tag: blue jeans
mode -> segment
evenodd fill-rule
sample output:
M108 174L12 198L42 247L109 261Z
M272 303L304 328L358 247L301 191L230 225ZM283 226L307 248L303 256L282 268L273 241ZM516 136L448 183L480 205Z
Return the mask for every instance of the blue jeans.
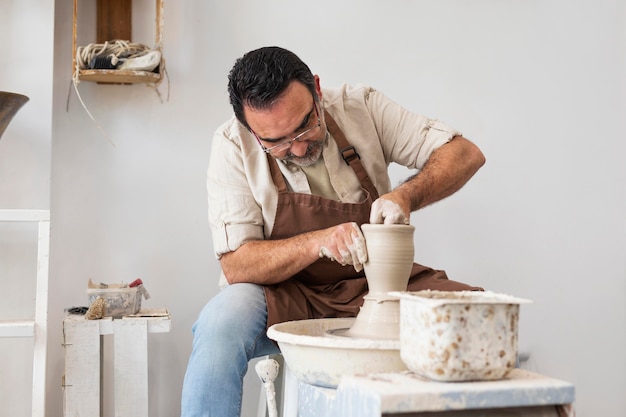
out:
M181 409L182 417L239 417L241 410L243 380L248 368L248 363L252 358L280 352L266 335L267 309L263 288L259 285L243 283L230 285L221 290L203 309L193 327L193 341L192 350L183 384Z

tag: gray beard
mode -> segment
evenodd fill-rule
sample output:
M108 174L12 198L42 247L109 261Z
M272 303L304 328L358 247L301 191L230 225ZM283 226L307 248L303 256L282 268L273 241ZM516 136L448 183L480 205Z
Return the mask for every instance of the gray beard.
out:
M305 155L301 157L294 155L289 151L282 160L299 166L306 167L312 165L320 159L323 149L324 141L310 143L307 147Z

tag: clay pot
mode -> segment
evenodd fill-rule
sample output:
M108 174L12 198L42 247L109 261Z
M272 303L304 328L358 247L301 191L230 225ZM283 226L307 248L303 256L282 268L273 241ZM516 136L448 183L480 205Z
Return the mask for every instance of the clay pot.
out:
M394 291L406 291L413 263L414 251L413 237L415 228L410 225L363 224L361 228L365 238L368 255L368 261L363 265L370 292L364 297L364 303L347 335L351 337L374 339L399 339L399 298L388 293Z
M19 110L29 99L28 97L20 94L0 91L0 139L14 116Z
M415 227L411 225L405 225L363 224L361 228L366 241L366 245L368 253L368 261L363 265L369 288L369 296L385 299L389 298L388 293L392 291L404 291L407 287L414 258L414 243L413 239Z

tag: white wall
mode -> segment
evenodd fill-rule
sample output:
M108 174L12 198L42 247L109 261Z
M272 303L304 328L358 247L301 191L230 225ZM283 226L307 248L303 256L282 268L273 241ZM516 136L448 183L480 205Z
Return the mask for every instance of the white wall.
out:
M620 0L537 1L515 2L484 0L298 2L294 1L166 2L164 48L171 85L170 100L161 103L154 91L141 85L116 86L81 83L78 89L89 109L116 146L110 145L71 92L66 110L71 71L72 0L56 1L52 128L49 132L48 108L34 115L36 103L49 101L51 74L38 56L21 51L38 49L50 62L52 17L50 1L10 1L1 3L0 27L11 34L11 55L28 55L27 66L11 66L3 59L0 74L1 89L22 90L32 97L0 142L0 209L14 204L44 209L49 195L53 219L51 270L48 415L61 415L63 359L61 324L64 307L86 304L85 286L88 278L111 282L142 277L153 297L144 306L169 308L173 318L172 333L150 336L151 416L176 416L179 412L180 389L191 342L190 327L203 304L215 294L219 267L213 256L206 214L204 178L212 131L231 113L226 94L226 76L235 59L249 49L274 43L294 50L318 73L324 86L361 82L372 84L412 110L438 117L462 130L484 150L487 164L459 194L415 214L417 261L449 271L450 277L536 301L522 308L520 344L531 356L528 369L576 383L578 416L621 416L626 408L626 360L623 354L626 343L626 216L626 170L622 161L626 148L620 123L626 113L626 5ZM255 374L247 376L246 415L254 414L259 389ZM49 161L31 164L32 155L46 155L48 136L52 136L50 192L41 178ZM20 151L15 139L37 141L32 152ZM93 7L81 4L81 14L88 23ZM134 28L143 35L150 27L138 20ZM18 183L6 161L21 170ZM145 0L134 5L149 17ZM80 28L82 36L89 36L89 23ZM396 183L406 173L394 168ZM34 39L43 40L45 45L31 45ZM13 157L6 156L10 140ZM166 81L159 88L167 96Z

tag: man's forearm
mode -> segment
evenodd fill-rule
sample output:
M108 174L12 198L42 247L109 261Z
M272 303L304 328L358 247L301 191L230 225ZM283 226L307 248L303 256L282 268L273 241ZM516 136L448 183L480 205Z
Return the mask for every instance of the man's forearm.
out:
M278 283L290 278L316 261L321 256L326 256L342 265L361 265L366 259L366 254L358 249L364 245L364 239L358 225L352 221L324 229L303 233L290 238L278 240L258 240L245 243L235 251L223 255L221 259L221 266L227 280L230 284L244 282L268 285Z
M410 178L394 190L391 194L397 194L398 198L393 198L406 210L412 212L449 196L459 190L478 170L485 162L485 157L477 146L461 136L458 136L433 152L423 169L416 175Z
M315 251L313 233L306 233L291 238L279 240L263 240L247 242L235 251L223 255L221 259L221 265L224 273L229 283L248 282L268 285L278 283L291 277L314 262L318 257Z

